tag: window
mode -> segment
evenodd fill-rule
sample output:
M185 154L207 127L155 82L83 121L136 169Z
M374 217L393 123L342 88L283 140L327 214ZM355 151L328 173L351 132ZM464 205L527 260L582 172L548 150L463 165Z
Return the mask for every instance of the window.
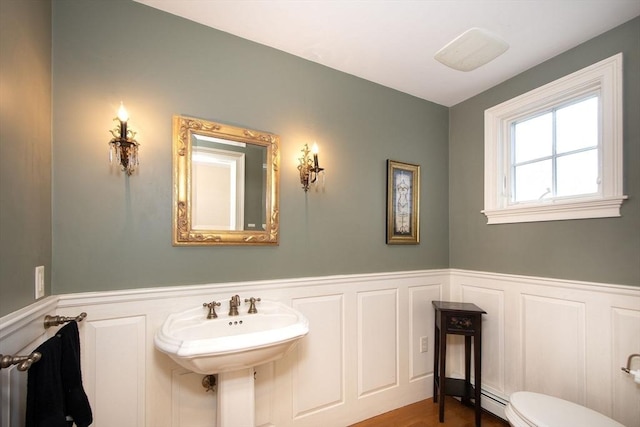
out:
M494 107L485 111L485 214L490 224L620 216L620 206L626 197L622 195L622 53Z
M510 190L509 204L594 194L598 193L598 175L599 126L598 120L599 94L589 94L585 99L572 100L568 105L562 105L513 122L509 125L510 155Z

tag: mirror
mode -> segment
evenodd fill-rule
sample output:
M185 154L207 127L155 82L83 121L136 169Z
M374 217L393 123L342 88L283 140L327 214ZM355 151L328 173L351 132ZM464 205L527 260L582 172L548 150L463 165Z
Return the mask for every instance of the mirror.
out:
M183 116L174 116L173 130L173 246L240 245L277 245L279 237L279 136Z

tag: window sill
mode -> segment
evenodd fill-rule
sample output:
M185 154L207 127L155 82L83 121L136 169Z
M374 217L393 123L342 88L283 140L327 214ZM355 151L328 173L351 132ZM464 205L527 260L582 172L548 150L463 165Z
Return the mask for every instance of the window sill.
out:
M496 224L551 221L614 217L620 217L620 207L627 196L610 197L610 198L573 201L551 202L547 204L511 206L511 207L499 209L486 209L480 212L486 215L488 220L487 224Z

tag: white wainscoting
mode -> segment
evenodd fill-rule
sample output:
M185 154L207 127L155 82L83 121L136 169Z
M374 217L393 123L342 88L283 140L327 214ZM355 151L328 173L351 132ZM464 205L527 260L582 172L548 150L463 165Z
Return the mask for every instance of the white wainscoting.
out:
M614 417L629 427L640 427L640 388L621 369L630 353L640 353L640 288L456 270L421 271L341 276L75 294L50 297L0 319L0 348L4 354L28 353L54 332L41 328L45 313L72 316L86 310L88 317L81 325L83 382L94 411L94 427L183 427L216 426L216 394L201 387L202 376L187 372L153 347L153 334L170 313L201 305L212 300L226 301L236 292L243 299L253 296L284 302L303 312L310 322L310 332L286 358L256 368L256 422L258 426L344 426L432 396L433 344L433 309L430 301L440 299L473 302L488 312L483 322L483 406L500 416L511 392L525 389L543 392L572 400ZM1 427L22 426L27 375L13 368L0 371L2 391ZM449 376L463 376L462 339L450 337ZM421 352L420 337L428 340L428 352Z
M615 419L628 427L640 427L640 386L636 385L630 376L621 371L631 353L640 353L640 287L621 286L478 272L451 270L450 288L452 300L476 303L487 312L483 324L483 383L484 407L500 414L500 405L493 402L508 401L508 396L514 391L527 390L556 396L589 407ZM461 375L463 367L461 355L459 351L454 375ZM640 360L636 360L636 369L640 367Z

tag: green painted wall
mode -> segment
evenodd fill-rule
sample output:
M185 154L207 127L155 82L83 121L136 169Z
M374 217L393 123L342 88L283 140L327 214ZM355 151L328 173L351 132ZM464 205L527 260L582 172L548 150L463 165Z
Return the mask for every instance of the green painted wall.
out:
M40 265L45 266L45 288L50 289L51 255L51 18L51 2L47 0L20 1L16 0L1 0L0 5L0 316L28 305L34 301L34 268Z
M450 215L450 266L455 268L519 274L640 286L640 17L631 21L558 56L450 109L450 169L449 173ZM486 225L486 217L482 214L484 175L482 159L484 155L484 110L619 52L624 53L624 189L629 198L622 206L620 218L614 218L497 225Z
M448 268L448 109L284 53L129 1L55 1L53 27L53 294L75 292L371 272ZM171 247L171 117L178 113L274 133L281 136L281 234L279 247ZM385 241L386 207L386 162L388 158L422 165L421 244L416 246L386 246ZM107 160L108 131L121 99L129 111L131 128L139 132L141 165L138 174L129 178L110 170ZM296 165L303 143L319 143L321 165L327 170L325 192L301 191Z
M640 284L640 171L640 22L638 18L450 109L430 103L129 1L35 1L3 0L0 4L0 58L2 94L0 98L0 317L33 302L33 268L43 264L47 270L47 293L57 294L173 285L453 267L458 268L636 285ZM483 215L483 110L620 51L625 52L625 192L631 198L623 204L622 218L488 226ZM280 134L282 140L281 197L281 244L277 247L172 248L171 243L171 115L185 114ZM388 158L422 165L421 245L415 246L388 246L384 243L386 162ZM142 146L140 173L129 178L109 168L107 157L109 134L120 100L125 102ZM315 141L320 145L322 166L327 167L326 191L305 193L299 188L296 166L301 145Z

